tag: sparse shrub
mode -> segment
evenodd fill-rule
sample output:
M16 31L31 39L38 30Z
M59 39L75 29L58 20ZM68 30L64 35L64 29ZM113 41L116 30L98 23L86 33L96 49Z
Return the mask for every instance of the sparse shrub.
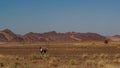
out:
M97 65L100 67L104 67L106 64L106 62L102 60L98 61Z
M116 58L113 60L113 63L120 63L120 54L116 54L114 57Z
M16 68L20 65L22 64L19 62L15 62L14 64L15 68Z
M20 58L21 57L15 56L15 60L19 60Z
M26 63L25 68L29 68L31 67L27 64Z
M104 43L107 44L108 44L108 40L105 40Z
M27 65L26 61L24 64L25 65Z
M116 54L115 57L117 59L119 59L120 58L120 54Z
M2 58L6 58L5 57L4 55L0 55L0 59Z
M99 56L97 54L93 54L92 57L92 59L95 59Z
M8 55L4 58L12 60L19 60L20 58L21 57L17 56Z
M84 59L88 58L88 54L83 54L82 57Z
M120 59L115 59L114 58L113 63L120 63Z
M49 56L45 56L44 59L46 61L50 60L50 57Z
M30 68L30 65L29 64L25 62L24 64L24 68Z
M10 63L8 66L8 68L17 68L22 64L19 62L12 62L14 63Z
M0 67L4 67L4 63L0 62Z
M33 60L43 59L42 56L36 54L32 54L32 56L31 54L29 58Z
M108 57L108 55L106 54L100 54L100 58L103 59L107 59Z
M59 66L58 65L59 60L58 59L54 57L55 58L51 58L49 62L49 65L55 67Z
M85 63L87 66L90 65L95 65L98 64L94 61L96 60L86 60Z
M72 65L76 65L77 63L77 61L75 60L70 60L70 64Z

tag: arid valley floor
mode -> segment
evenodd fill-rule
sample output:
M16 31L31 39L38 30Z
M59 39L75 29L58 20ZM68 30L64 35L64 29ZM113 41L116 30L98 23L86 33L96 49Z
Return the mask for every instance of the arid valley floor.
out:
M17 43L9 43L1 44L0 47L0 68L119 68L120 66L120 43L118 42L110 42L107 44L102 43L104 42L83 42L81 43L34 43L36 44L30 43L23 43L25 44ZM40 46L48 48L47 54L43 56L40 54L39 49Z

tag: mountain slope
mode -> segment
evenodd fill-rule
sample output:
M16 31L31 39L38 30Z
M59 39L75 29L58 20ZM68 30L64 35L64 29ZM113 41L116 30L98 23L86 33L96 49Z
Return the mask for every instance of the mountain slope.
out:
M112 41L120 41L120 35L115 35L113 36L108 36L106 37Z
M58 33L54 31L42 33L36 33L30 32L26 34L21 36L22 35L18 35L11 31L12 30L6 29L2 31L0 31L0 42L74 42L89 41L103 41L107 39L107 38L103 36L96 33L92 33L88 32L90 33L85 33L73 32L59 33Z

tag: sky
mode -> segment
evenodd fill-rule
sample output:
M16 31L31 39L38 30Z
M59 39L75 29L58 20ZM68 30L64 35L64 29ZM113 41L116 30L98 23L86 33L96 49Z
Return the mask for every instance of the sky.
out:
M36 32L41 33L50 31L63 32L72 32L70 31L79 32L93 32L98 33L104 35L111 35L120 34L120 0L0 0L0 30L6 29L6 28L10 29L14 32L18 34L24 34L28 32Z

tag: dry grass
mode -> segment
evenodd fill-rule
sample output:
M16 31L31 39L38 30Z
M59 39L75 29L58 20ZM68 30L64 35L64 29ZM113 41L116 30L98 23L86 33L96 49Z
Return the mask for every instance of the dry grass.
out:
M0 55L0 58L4 58L5 56L4 55Z
M110 57L106 54L102 53L102 55L101 53L99 57L102 59L108 59Z
M78 61L73 59L72 59L68 62L72 65L77 65L78 63Z
M89 58L89 55L88 54L84 54L83 53L82 58L85 59Z
M97 54L93 54L91 57L91 59L97 59L99 56Z
M120 54L116 54L115 57L117 59L119 59L120 58Z
M28 56L29 59L34 60L42 60L44 58L42 56L34 53L35 54L30 54L32 55Z
M111 64L115 64L119 65L120 63L120 55L118 52L117 54L113 52L113 56L111 53L108 52L104 53L105 49L104 51L102 51L98 53L93 51L98 51L100 50L96 50L105 46L106 47L115 47L119 49L120 47L120 43L118 42L111 42L108 44L107 45L102 42L83 42L81 43L50 43L46 45L45 43L29 44L23 43L25 44L19 44L17 47L17 44L12 44L14 43L8 44L4 44L7 46L1 46L4 47L8 47L12 48L14 45L14 49L15 47L22 48L39 48L37 47L41 46L45 47L44 46L48 47L50 51L48 51L50 55L42 56L41 55L37 53L36 54L37 50L30 54L24 55L24 54L20 56L16 55L0 55L0 68L81 68L79 67L84 68L106 68L106 66ZM58 50L63 50L62 52ZM30 51L32 52L31 49ZM58 51L60 52L57 52ZM112 58L111 56L112 55Z
M49 62L49 66L51 67L52 66L53 67L57 67L59 64L59 60L56 58L54 57L50 59Z
M32 66L36 65L36 68L46 68L46 67L44 67L47 66L47 67L48 68L54 68L52 67L59 68L60 67L61 68L61 61L65 61L65 59L63 60L62 58L61 60L57 57L50 57L48 56L41 59L41 57L39 60L38 55L34 54L34 55L31 56L33 57L29 56L28 58L22 59L23 58L18 56L17 55L17 59L13 57L16 57L16 56L9 56L9 59L8 56L3 58L8 59L8 62L13 62L9 64L8 64L4 61L0 62L0 67L11 68L22 68L20 67L25 68L32 68ZM97 56L96 58L96 54L94 54L92 55L90 55L88 56L93 58L86 58L85 61L84 61L80 64L81 63L77 63L81 60L77 60L73 59L69 60L69 64L68 65L66 61L64 64L64 68L66 67L67 68L69 67L70 68L70 67L75 68L79 68L77 65L83 66L84 67L84 65L81 64L85 64L86 67L91 68L93 68L93 65L95 68L98 67L96 68L101 68L105 67L103 68L107 67L105 66L108 65L110 60L109 61L107 59L103 58L99 59L100 56L101 58L101 55L97 55ZM120 62L120 60L116 59L112 60L111 60L114 64L115 63L119 64ZM44 62L44 64L43 64L44 66L39 65L37 65L42 63ZM95 56L96 59L93 59L94 57ZM75 66L70 66L73 65ZM31 61L33 62L30 62Z
M92 65L96 65L97 64L95 60L86 60L85 62L86 66Z

